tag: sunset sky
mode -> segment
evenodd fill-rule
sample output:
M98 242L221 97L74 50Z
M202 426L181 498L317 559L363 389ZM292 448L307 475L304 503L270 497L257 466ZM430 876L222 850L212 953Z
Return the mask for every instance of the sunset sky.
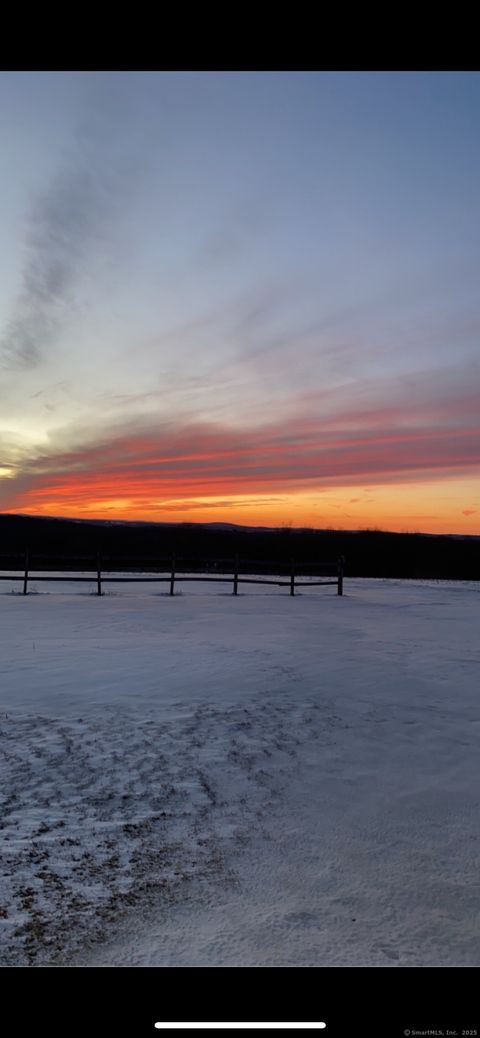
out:
M0 73L0 511L43 515L349 528L480 534L480 73L252 73Z

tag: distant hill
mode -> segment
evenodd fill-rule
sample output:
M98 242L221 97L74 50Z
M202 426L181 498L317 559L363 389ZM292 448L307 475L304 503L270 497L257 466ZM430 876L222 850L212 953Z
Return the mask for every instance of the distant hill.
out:
M32 564L40 563L79 569L92 564L100 552L104 567L119 568L138 565L151 566L176 554L179 568L184 564L199 567L204 559L215 560L217 568L231 569L232 560L237 552L242 563L269 568L280 562L289 567L292 558L298 563L311 564L311 572L315 572L315 563L336 561L339 556L345 556L346 576L454 579L480 580L480 537L472 536L382 532L377 530L347 531L288 528L251 527L225 523L198 524L192 523L155 523L132 521L71 519L4 514L0 518L0 569L7 570L18 566L28 549Z

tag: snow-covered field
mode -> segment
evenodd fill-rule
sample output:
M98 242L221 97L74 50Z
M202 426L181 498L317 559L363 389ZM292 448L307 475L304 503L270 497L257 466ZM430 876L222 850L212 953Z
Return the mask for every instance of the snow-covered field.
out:
M0 589L1 657L0 729L2 858L0 884L1 964L6 965L325 965L424 966L479 965L480 698L480 585L347 579L343 599L332 587L308 589L291 599L285 589L248 587L235 599L227 585L184 584L171 599L162 585L111 585L100 599L88 585L41 585L25 597L5 583Z

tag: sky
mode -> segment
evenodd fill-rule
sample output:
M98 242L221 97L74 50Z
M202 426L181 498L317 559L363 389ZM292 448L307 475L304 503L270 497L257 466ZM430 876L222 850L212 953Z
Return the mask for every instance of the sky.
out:
M173 72L0 73L0 511L41 515L165 521L220 521L256 525L480 534L480 73Z

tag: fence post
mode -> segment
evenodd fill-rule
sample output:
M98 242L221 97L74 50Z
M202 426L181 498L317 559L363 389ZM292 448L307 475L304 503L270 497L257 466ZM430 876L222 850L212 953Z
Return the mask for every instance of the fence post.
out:
M170 596L174 595L175 568L175 552L172 556L172 566L170 584Z
M238 590L238 570L239 566L238 553L236 553L234 563L234 575L233 594L237 596Z
M294 562L292 558L291 563L291 568L290 589L290 596L294 596L295 593L294 588L295 573L294 568Z
M28 574L29 560L29 553L27 548L25 555L25 572L24 577L23 594L26 595L27 593Z
M101 586L101 556L99 551L97 554L97 595L102 595Z
M338 560L337 567L338 580L337 591L338 595L343 595L343 567L344 559L342 555Z

